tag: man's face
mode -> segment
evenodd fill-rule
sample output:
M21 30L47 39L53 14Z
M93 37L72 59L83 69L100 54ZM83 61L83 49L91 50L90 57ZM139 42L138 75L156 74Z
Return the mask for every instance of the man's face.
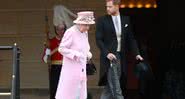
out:
M64 33L65 31L65 26L64 25L60 25L56 27L56 31L57 35L61 37Z
M115 5L114 6L113 1L107 1L106 4L107 13L110 15L115 15L118 10L119 12L119 5Z

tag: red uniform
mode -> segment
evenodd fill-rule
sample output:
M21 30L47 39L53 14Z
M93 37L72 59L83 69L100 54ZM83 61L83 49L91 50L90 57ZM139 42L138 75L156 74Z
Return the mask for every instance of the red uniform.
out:
M63 57L58 51L58 47L60 43L61 40L57 39L57 37L52 37L54 38L50 39L48 43L49 43L49 44L48 48L45 48L44 53L44 55L42 56L50 55L51 63L49 67L49 81L50 95L50 99L55 99L55 95L59 79L60 73L62 66L62 61ZM50 50L47 54L46 49L49 49ZM42 59L44 60L44 56ZM46 63L48 62L46 61L45 61Z
M51 51L51 52L57 49L57 51L51 55L51 64L62 64L62 59L63 59L62 55L58 52L58 47L60 43L61 40L60 40L55 37L49 40L49 47Z

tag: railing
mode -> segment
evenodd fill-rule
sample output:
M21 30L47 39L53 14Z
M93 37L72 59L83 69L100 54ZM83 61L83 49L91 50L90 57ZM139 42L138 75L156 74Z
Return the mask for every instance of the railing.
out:
M0 92L0 96L10 96L10 99L20 99L20 75L19 71L20 59L20 50L17 46L15 42L14 46L0 46L0 50L12 50L13 52L13 62L12 69L13 69L11 87L11 92Z

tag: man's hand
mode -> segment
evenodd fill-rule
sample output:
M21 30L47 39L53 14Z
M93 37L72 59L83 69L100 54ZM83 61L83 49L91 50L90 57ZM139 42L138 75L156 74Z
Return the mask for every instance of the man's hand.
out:
M56 48L51 51L51 55L52 55L58 51L58 47Z
M115 55L113 53L109 53L107 56L108 59L112 61L113 59L117 59Z
M137 55L136 57L136 61L137 60L143 61L144 59L139 55Z

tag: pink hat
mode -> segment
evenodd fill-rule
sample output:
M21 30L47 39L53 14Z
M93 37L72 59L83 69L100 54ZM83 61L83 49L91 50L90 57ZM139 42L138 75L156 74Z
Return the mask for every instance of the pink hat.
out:
M94 18L95 20L94 15L95 14L91 11L81 11L83 12L78 12L77 15L78 15L77 19L73 21L73 23L80 24L95 24Z

